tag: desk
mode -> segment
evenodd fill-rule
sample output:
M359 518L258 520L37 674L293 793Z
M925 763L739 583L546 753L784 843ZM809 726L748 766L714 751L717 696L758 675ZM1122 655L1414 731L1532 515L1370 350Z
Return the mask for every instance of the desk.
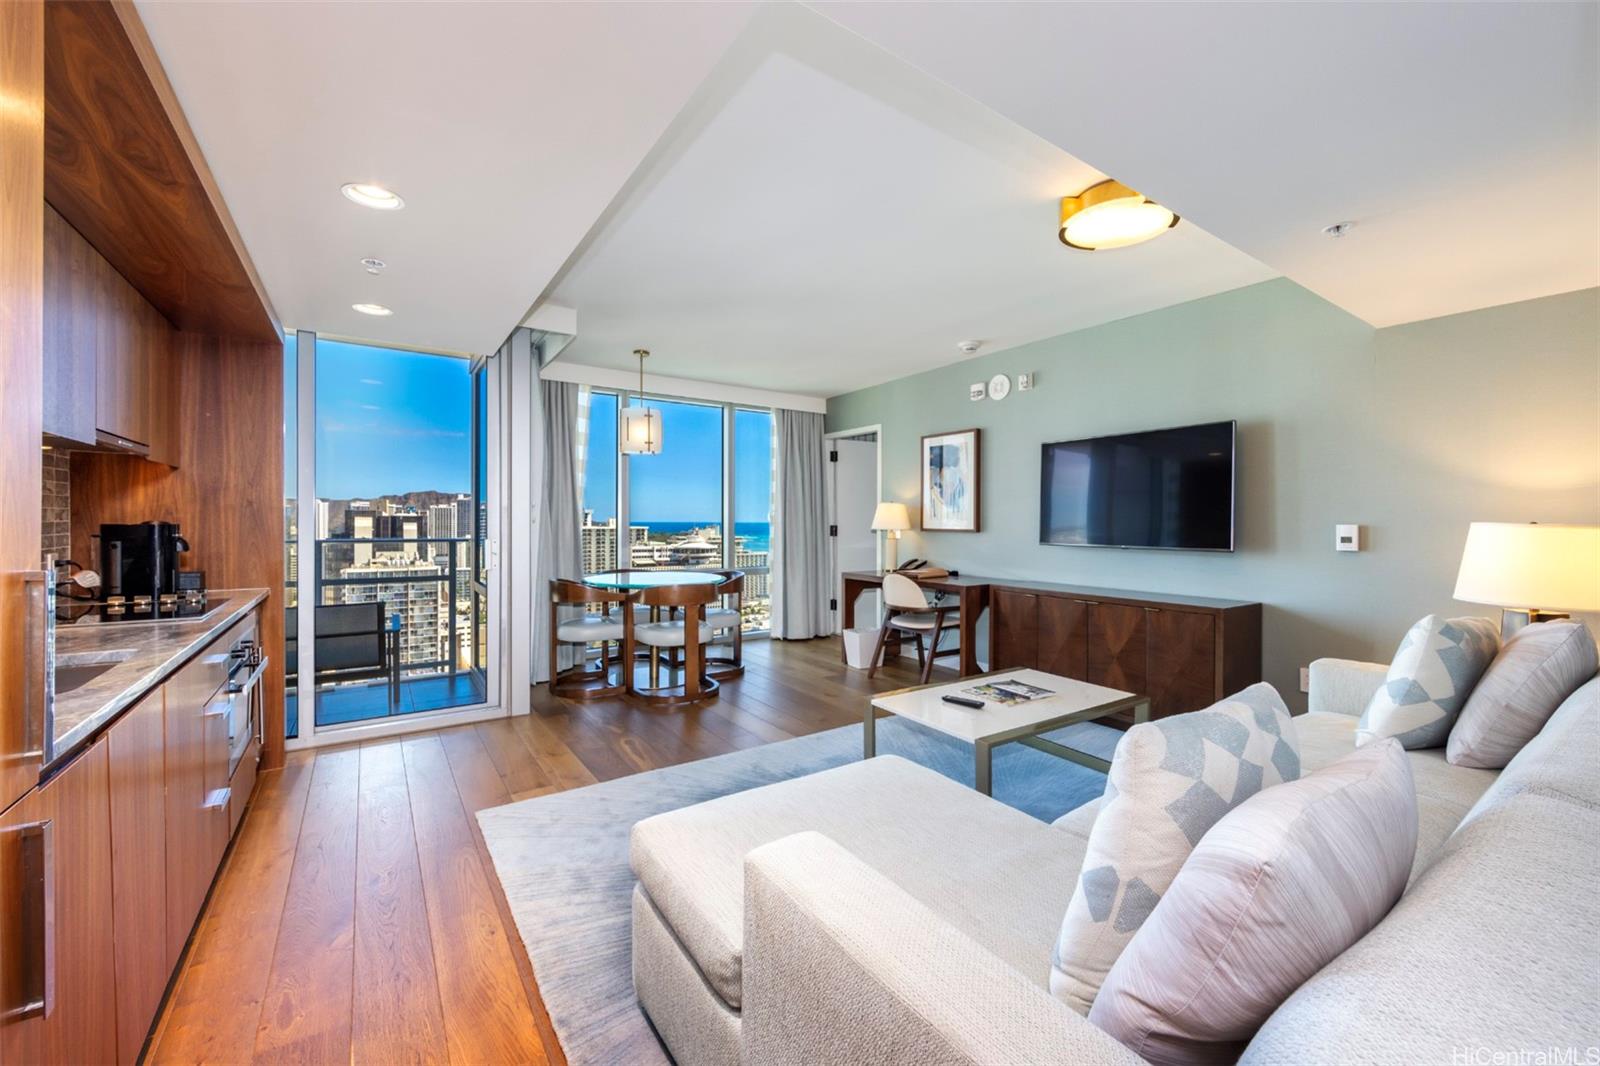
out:
M919 581L919 585L926 590L955 595L959 600L960 612L958 629L960 644L959 675L963 677L979 673L976 642L977 618L988 605L991 586L997 582L993 579L965 575ZM881 588L884 574L876 571L853 571L843 573L842 628L854 628L855 604L861 593L869 589Z

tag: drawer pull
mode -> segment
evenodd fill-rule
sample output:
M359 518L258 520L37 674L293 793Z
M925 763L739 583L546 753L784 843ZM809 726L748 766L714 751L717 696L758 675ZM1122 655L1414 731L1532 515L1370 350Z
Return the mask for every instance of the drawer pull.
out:
M227 808L231 797L231 788L223 787L211 791L206 797L203 808L207 810L219 810Z

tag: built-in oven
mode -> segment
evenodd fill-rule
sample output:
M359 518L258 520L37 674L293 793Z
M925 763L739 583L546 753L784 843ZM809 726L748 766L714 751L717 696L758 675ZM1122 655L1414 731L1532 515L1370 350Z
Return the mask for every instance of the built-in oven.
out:
M268 666L268 657L261 652L254 627L237 639L229 649L229 674L225 689L228 701L228 780L231 781L252 740L259 740L263 709L262 678Z

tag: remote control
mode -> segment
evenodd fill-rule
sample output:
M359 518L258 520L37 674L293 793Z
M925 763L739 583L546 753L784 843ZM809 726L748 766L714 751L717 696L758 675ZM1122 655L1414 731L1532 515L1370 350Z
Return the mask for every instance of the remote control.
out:
M975 699L954 695L946 695L941 697L943 701L949 703L975 709L981 709L985 706L982 700Z

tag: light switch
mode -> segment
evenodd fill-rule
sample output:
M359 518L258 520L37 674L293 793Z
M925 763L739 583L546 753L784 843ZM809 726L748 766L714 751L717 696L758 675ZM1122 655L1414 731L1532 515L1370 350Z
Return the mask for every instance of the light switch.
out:
M1337 524L1336 529L1336 551L1357 552L1362 550L1360 528L1359 524Z
M1034 386L1035 374L1031 373L1022 373L1017 376L1017 387L1019 392L1023 392L1030 391Z

